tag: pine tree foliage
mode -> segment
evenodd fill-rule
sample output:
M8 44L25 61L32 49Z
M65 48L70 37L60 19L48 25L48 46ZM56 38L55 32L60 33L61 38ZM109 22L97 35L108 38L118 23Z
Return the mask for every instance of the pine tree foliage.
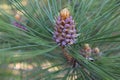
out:
M0 79L3 80L119 80L120 78L120 22L119 24L120 18L120 2L117 0L9 0L8 3L10 10L8 11L0 9ZM74 44L66 46L64 49L55 42L53 38L54 30L56 22L56 19L60 12L64 8L68 8L75 22L75 26L78 35ZM98 46L99 50L100 56L97 57L93 56L92 59L94 60L87 59L82 55L85 44L89 44L90 48L93 49ZM19 20L19 16L15 17L16 11L19 11L21 14L21 20ZM18 26L14 25L13 22L16 22ZM69 60L72 56L72 60L70 62ZM20 27L25 27L25 30ZM64 54L67 53L67 55Z

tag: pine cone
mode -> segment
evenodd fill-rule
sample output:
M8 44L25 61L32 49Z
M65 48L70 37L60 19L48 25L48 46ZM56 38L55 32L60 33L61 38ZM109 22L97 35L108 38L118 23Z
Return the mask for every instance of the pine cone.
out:
M54 39L58 45L59 44L61 46L71 45L71 44L75 43L76 39L75 38L77 37L76 33L75 24L74 20L73 20L71 15L70 17L68 12L67 14L68 10L66 12L66 7L65 10L63 9L60 14L60 17L59 15L56 21L56 25L54 35L53 34Z
M27 30L27 28L25 26L18 22L14 21L12 24L17 27L22 29L23 30Z

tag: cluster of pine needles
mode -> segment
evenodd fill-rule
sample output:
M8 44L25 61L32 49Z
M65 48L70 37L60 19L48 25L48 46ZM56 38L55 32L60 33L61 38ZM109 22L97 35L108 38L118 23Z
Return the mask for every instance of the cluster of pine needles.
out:
M119 80L120 78L120 0L1 0L0 3L0 80Z

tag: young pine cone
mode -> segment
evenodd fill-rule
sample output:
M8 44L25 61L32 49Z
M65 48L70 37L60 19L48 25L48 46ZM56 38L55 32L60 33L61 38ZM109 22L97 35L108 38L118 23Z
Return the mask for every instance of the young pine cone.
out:
M70 14L67 8L66 8L62 10L61 9L60 16L58 16L58 18L56 20L56 24L55 31L53 37L57 44L58 44L63 47L67 45L70 45L76 42L74 41L77 39L74 39L78 36L76 34L75 23L72 17L71 15L70 17Z
M23 30L27 30L27 28L25 26L18 22L14 21L12 24L17 27Z

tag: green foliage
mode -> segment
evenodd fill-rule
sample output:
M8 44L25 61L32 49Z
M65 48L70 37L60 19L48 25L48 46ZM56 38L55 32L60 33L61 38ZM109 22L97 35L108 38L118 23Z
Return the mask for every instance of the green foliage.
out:
M119 80L120 78L120 52L120 22L119 24L120 18L120 14L119 16L120 9L120 5L119 1L115 0L9 0L7 4L8 4L10 8L9 12L5 10L1 9L0 12L0 79L5 80L61 80ZM73 67L72 63L69 63L63 53L61 47L58 46L53 39L53 35L55 24L55 19L58 15L60 10L66 7L67 7L70 11L74 19L76 24L77 34L80 34L78 35L76 43L72 45L65 48L68 52L77 62L77 66ZM86 59L82 56L80 54L80 49L82 49L85 43L89 43L92 48L97 46L98 48L99 46L101 53L102 51L102 56L93 62ZM22 14L22 21L20 21L21 24L25 26L28 30L23 30L19 28L12 24L12 21L15 21L20 22L14 18L15 12L16 11L20 11ZM16 68L17 64L21 68ZM13 65L12 67L9 65ZM27 69L26 67L27 64Z

